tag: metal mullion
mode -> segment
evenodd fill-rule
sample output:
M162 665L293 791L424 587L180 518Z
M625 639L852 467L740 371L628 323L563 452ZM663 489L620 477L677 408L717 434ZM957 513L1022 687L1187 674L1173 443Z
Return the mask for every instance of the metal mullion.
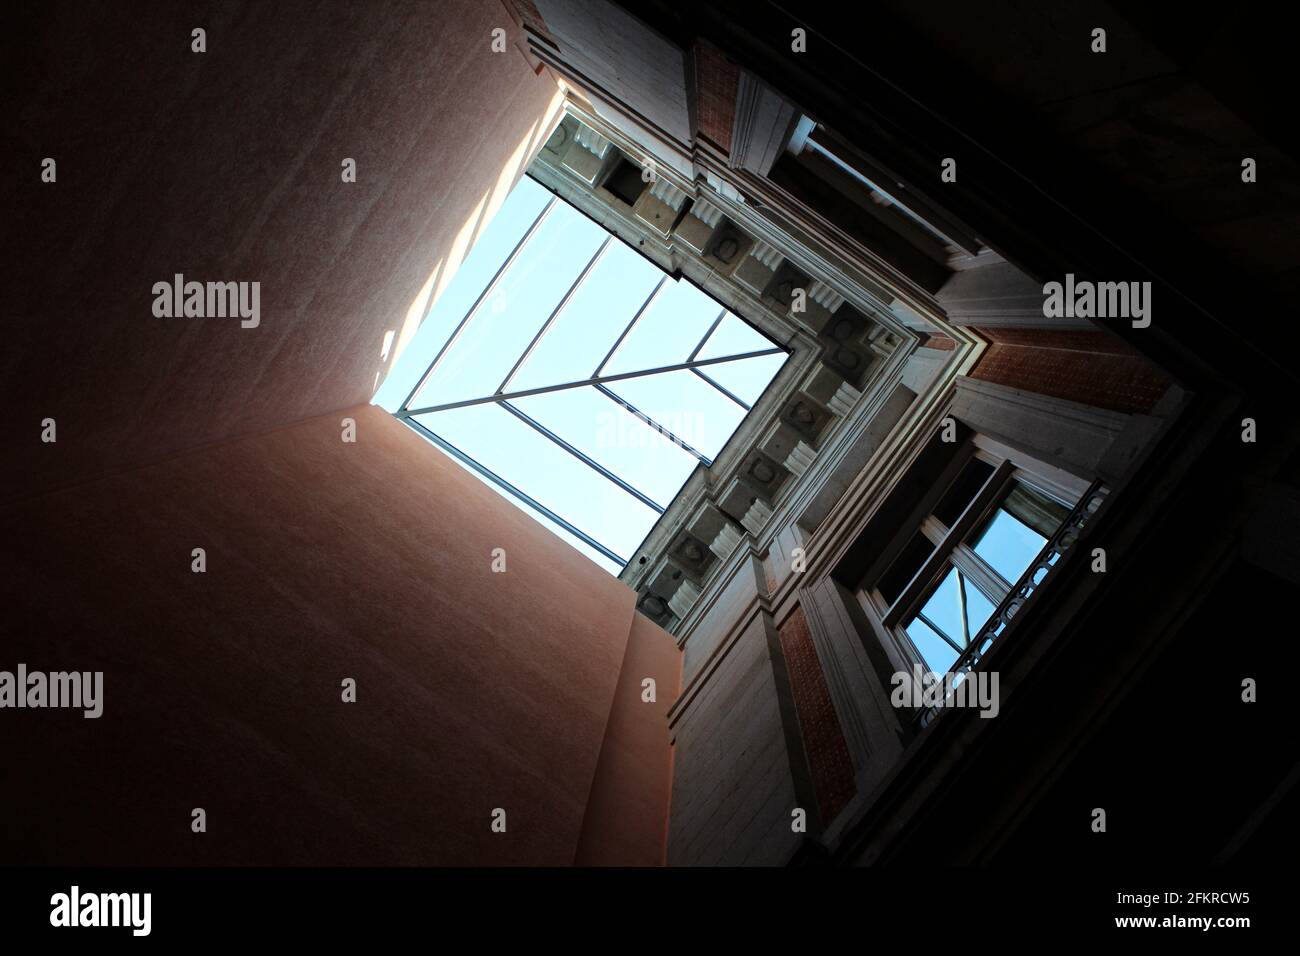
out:
M718 315L708 328L688 357L687 361L694 361L706 343L725 317L728 310L724 306ZM740 399L733 393L708 376L701 372L696 367L690 370L747 412L751 410L751 406Z
M958 608L962 627L963 649L970 644L970 627L968 617L968 602L966 592L966 578L959 567L954 570L956 575Z
M910 512L907 518L900 522L898 531L890 540L863 577L864 581L878 581L897 557L906 547L918 529L937 547L942 546L942 539L936 540L927 530L940 522L935 521L931 525L927 520L936 504L970 459L973 449L971 443L965 442L958 447L952 458L936 478L927 494Z
M991 504L1007 486L1014 470L1014 465L1009 461L1003 460L976 493L949 530L950 547L963 540Z
M960 655L964 652L964 648L960 646L948 635L944 629L939 626L922 613L918 612L916 617L931 629Z
M661 276L655 287L642 305L633 316L608 352L593 373L593 378L599 377L600 373L629 333L658 295L668 278L666 273Z
M740 399L731 392L711 378L702 372L697 368L692 368L689 370L702 379L736 404L743 408L747 412L751 410L751 406Z
M694 360L709 338L716 329L726 315L727 309L724 307L719 314L706 331L688 357L688 361Z
M712 465L712 461L682 439L628 402L600 384L595 384L595 388L611 400L623 407L630 413L691 454L707 467Z
M1007 482L1013 467L1009 461L1004 461L986 481L949 530L943 543L938 545L914 577L906 586L886 616L886 623L893 624L900 620L908 610L919 605L930 587L939 577L943 566L950 563L957 567L957 562L952 559L962 541ZM963 561L963 572L970 565Z
M958 543L953 547L950 557L954 566L996 606L1003 600L1012 587L1012 582L1008 582L1002 575L965 543Z
M592 256L559 302L537 332L496 391L500 395L563 310L608 248L614 237L610 234Z
M928 515L921 523L919 530L924 537L937 547L942 545L947 539L949 532L948 528L940 521L932 515Z
M558 197L553 196L548 202L506 258L440 349L401 405L399 410L406 410L415 396L424 386L443 357L456 342L464 328L499 282L556 204Z
M398 411L413 415L426 414L491 403L587 386L599 386L608 383L707 366L724 362L781 353L783 349L776 347L739 355L675 364L652 369L606 376L593 377L589 379L482 397L415 409L403 408Z
M933 583L939 579L945 567L950 564L948 551L941 546L934 549L901 592L884 617L885 626L892 626L905 618L907 611L922 604L926 593Z
M636 498L659 514L663 514L666 509L633 486L544 426L508 402L501 402L500 406L602 476Z
M419 422L407 416L401 416L404 421L449 454L529 507L543 515L612 561L625 568L629 561L617 554L593 537L566 520L450 443Z

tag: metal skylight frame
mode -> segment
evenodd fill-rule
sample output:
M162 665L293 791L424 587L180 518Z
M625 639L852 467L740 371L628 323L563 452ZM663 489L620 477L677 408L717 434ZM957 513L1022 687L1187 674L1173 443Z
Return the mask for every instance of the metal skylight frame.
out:
M666 507L547 428L514 405L512 400L576 388L590 387L695 457L702 464L709 467L713 461L652 417L609 389L607 384L687 369L747 413L752 407L700 370L708 366L776 354L788 354L788 350L779 346L726 356L700 359L698 355L730 310L723 305L685 362L640 371L601 375L604 369L668 282L669 275L664 273L589 378L555 385L510 391L506 389L616 238L611 232L598 247L492 395L413 409L410 404L432 377L437 368L559 201L553 194L426 367L394 416L529 508L536 511L620 566L626 566L631 557L624 557L445 440L415 416L485 404L497 404L558 447L660 515Z

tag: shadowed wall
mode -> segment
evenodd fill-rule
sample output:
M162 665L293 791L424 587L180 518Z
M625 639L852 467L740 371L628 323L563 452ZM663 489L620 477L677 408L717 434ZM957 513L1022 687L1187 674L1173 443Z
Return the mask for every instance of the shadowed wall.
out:
M104 716L85 720L79 711L18 709L0 711L0 861L78 864L387 864L572 863L580 845L594 862L651 863L662 857L670 754L662 710L676 695L677 650L670 636L634 613L632 592L381 410L365 405L345 412L357 422L357 443L343 443L338 414L201 450L0 512L0 536L23 544L0 557L2 669L105 671ZM642 676L658 678L660 706L640 702ZM208 812L208 833L192 834L189 813L197 806ZM191 572L193 547L207 549L207 572ZM507 810L507 833L490 832L491 812ZM340 700L344 677L357 680L357 702ZM506 573L490 570L495 547L506 549ZM594 832L582 837L590 797Z
M583 845L606 861L642 862L661 851L670 755L660 712L622 706L625 660L662 668L660 699L674 696L676 650L667 634L634 622L633 594L381 411L363 405L549 132L561 100L554 79L520 53L517 29L499 0L225 3L47 3L6 14L2 55L17 173L0 183L9 235L0 275L11 292L1 371L0 553L0 669L105 671L105 716L46 710L0 710L0 863L573 863L589 800L606 793L638 794L616 846L588 837ZM188 281L260 282L260 320L154 317L152 286L179 273ZM618 753L625 733L639 758L596 774L602 752ZM344 415L358 420L357 444L339 440ZM192 808L208 811L208 833L190 832ZM489 832L491 810L507 810L507 834ZM494 547L507 549L508 573L490 573ZM357 679L357 703L340 701L342 678ZM194 547L207 549L207 573L189 570ZM56 419L57 443L40 441L44 418ZM40 181L44 157L57 161L56 182ZM492 53L492 31L500 26L512 42ZM193 29L205 29L206 53L192 52ZM342 182L343 160L356 160L356 183Z
M558 100L555 80L531 67L516 47L492 53L492 29L518 33L499 0L335 2L227 0L209 3L48 3L8 12L0 38L15 174L0 181L0 202L10 235L0 274L10 293L0 369L0 434L11 465L0 473L0 502L206 443L277 426L368 400L404 340L423 317L423 304L448 278L543 140ZM152 286L179 273L189 281L260 281L260 325L244 329L235 318L155 318ZM41 420L57 420L58 444L41 445ZM191 52L193 28L206 29L206 53ZM45 157L56 160L57 182L40 181ZM342 162L356 160L356 183L342 182Z

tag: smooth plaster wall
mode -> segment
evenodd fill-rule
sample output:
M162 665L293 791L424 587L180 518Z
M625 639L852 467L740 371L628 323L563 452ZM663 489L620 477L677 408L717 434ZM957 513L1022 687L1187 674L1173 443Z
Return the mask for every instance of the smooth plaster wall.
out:
M85 720L77 710L0 711L0 862L82 864L570 864L578 854L602 862L650 863L662 857L670 754L662 711L675 694L676 649L670 637L633 610L634 593L375 406L344 412L357 421L357 443L341 442L340 414L213 446L0 511L0 537L18 545L0 552L0 669L105 671L104 716ZM640 703L641 672L661 675L660 707ZM490 833L491 811L507 809L507 833ZM207 833L191 833L191 809L207 810ZM344 677L358 681L356 704L340 700ZM193 547L207 549L207 572L191 571ZM494 547L506 549L507 572L490 571Z
M680 690L682 658L672 636L646 617L635 613L616 693L589 800L577 862L581 865L617 865L660 866L666 862L666 838L671 791L671 752L667 715ZM655 680L653 701L644 700L643 681L647 678Z
M490 51L492 28L518 33L499 0L287 0L55 2L6 9L0 39L13 174L0 180L6 242L0 272L6 295L5 341L0 356L0 435L8 466L0 471L0 501L26 497L211 441L271 428L369 400L403 336L422 318L423 296L446 280L544 138L558 100L554 77L534 70L513 43L502 54ZM190 281L260 281L260 326L243 330L235 318L155 318L152 287L178 273ZM41 444L41 421L57 421L58 443ZM191 52L191 30L206 29L206 53ZM57 161L57 182L40 181L45 156ZM343 159L357 160L357 182L341 182Z

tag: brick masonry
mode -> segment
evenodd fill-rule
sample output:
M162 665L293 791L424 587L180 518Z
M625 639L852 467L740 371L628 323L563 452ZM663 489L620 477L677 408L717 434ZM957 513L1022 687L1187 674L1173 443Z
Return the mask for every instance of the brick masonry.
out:
M941 334L929 334L919 347L923 348L944 351L952 351L955 347L955 342L951 337Z
M795 703L800 729L823 825L829 825L856 792L852 762L802 608L798 606L778 630Z
M1103 332L981 328L975 330L991 343L971 373L969 377L1128 414L1149 412L1171 383L1161 371L1138 353Z
M698 102L698 134L709 139L725 152L730 153L740 69L715 47L699 41L694 48L695 77Z

